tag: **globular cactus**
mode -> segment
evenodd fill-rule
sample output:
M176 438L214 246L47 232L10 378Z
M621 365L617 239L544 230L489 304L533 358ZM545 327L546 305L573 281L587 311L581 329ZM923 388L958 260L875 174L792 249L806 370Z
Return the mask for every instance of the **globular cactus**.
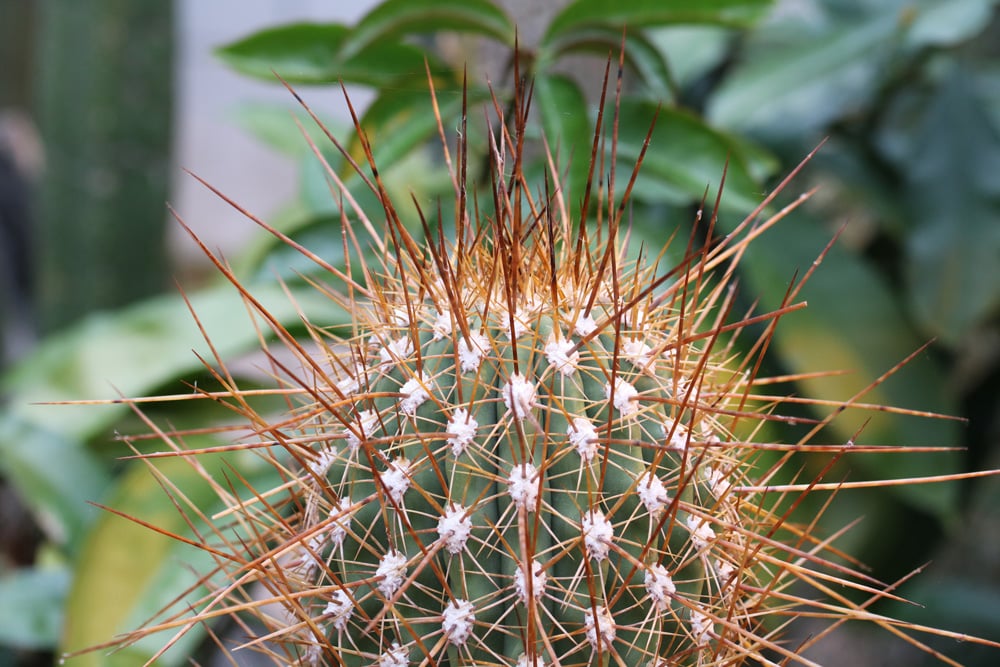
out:
M813 526L793 525L787 510L820 482L768 486L807 440L783 446L761 441L768 422L782 419L761 395L758 366L778 317L797 308L794 288L781 310L755 315L734 316L733 274L749 243L783 216L758 217L765 204L726 237L715 233L712 215L700 216L691 238L664 239L681 261L670 266L660 248L631 249L621 224L631 182L618 197L613 183L574 194L586 215L575 217L551 159L549 180L533 192L524 174L526 99L522 89L513 111L490 140L491 200L472 202L466 193L465 146L460 144L453 237L424 224L426 242L417 241L389 199L373 164L369 184L383 203L384 230L371 211L352 210L345 245L373 244L385 262L332 271L340 285L320 288L354 314L351 337L313 329L311 343L296 342L274 319L268 322L301 366L273 360L284 379L277 392L296 399L284 415L258 414L224 371L230 401L250 417L255 438L245 442L279 472L283 482L275 489L243 489L216 481L233 524L208 545L220 566L204 580L216 588L195 606L194 616L140 631L126 642L158 628L181 628L227 615L237 619L248 644L283 665L653 665L812 664L779 638L783 628L795 615L873 621L899 633L912 627L872 614L843 591L883 596L879 583L844 566ZM599 169L600 122L593 148L591 175ZM825 446L837 457L853 447ZM738 337L755 326L757 342Z

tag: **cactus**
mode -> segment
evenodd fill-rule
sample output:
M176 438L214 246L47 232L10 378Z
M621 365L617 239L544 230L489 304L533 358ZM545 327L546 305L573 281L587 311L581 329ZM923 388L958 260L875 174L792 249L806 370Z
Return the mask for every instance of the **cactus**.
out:
M433 232L420 211L427 241L420 243L389 200L359 127L386 228L380 230L373 211L352 210L357 221L345 226L345 246L372 244L384 259L382 266L327 267L340 285L319 288L355 316L349 337L312 327L309 344L294 338L246 294L300 366L272 359L291 407L278 417L256 411L223 367L216 375L229 389L219 396L248 418L254 437L228 448L251 448L280 473L282 484L267 491L214 480L232 524L201 546L216 556L218 569L203 578L214 587L189 617L171 618L120 639L125 644L161 629L183 632L197 623L231 615L248 636L243 644L269 654L278 665L663 665L812 664L780 635L795 616L872 621L904 637L921 628L875 615L845 591L873 600L889 594L880 583L847 566L814 525L793 525L788 512L808 493L839 487L816 480L780 485L795 452L864 453L866 446L808 444L832 418L817 420L808 436L787 446L762 441L768 422L785 420L762 393L758 367L778 318L801 307L794 286L779 311L734 317L733 274L748 245L802 201L762 219L777 190L733 232L723 237L714 230L714 215L699 215L691 239L670 238L666 245L683 248L683 260L668 267L663 249L631 250L621 223L632 181L618 197L615 181L577 194L583 214L575 219L552 159L542 191L532 191L524 174L528 96L520 86L513 110L490 139L491 202L471 202L466 194L466 146L459 141L454 236ZM592 185L605 132L599 116L591 158ZM195 462L199 453L180 449L177 433L161 433L175 454ZM232 272L216 258L219 269L243 291ZM738 340L762 329L756 342Z

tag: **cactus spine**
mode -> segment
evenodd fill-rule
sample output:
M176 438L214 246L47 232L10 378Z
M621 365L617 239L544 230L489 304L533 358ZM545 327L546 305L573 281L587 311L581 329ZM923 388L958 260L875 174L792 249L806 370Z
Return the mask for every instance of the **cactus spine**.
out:
M756 440L766 422L780 418L754 401L758 360L769 340L770 327L755 344L735 340L749 324L771 323L797 307L793 293L780 311L733 318L732 274L748 244L787 212L761 220L758 211L726 238L715 236L712 215L695 226L705 241L670 239L685 257L669 267L664 253L634 258L621 228L627 195L587 188L580 211L599 221L592 226L575 219L553 167L542 191L531 191L523 174L527 97L520 88L512 118L503 119L490 145L491 202L467 200L464 144L453 180L457 205L452 238L424 223L427 241L418 243L388 197L373 163L369 184L384 204L385 237L363 210L345 230L345 245L358 245L354 230L366 229L385 258L383 265L354 267L361 280L331 268L343 285L322 289L354 314L353 336L342 338L314 328L309 347L270 321L278 337L299 359L301 370L276 362L298 402L277 419L253 412L237 387L229 391L263 442L250 442L284 478L279 488L236 495L224 490L241 539L224 538L223 582L198 605L195 620L231 614L251 636L246 643L270 654L281 665L411 665L732 665L768 659L810 665L776 637L787 617L796 613L876 621L897 631L903 625L870 614L836 590L844 586L870 591L877 583L834 562L821 538L789 522L777 505L790 492L763 493L788 456L760 460L762 450L782 449ZM599 119L592 158L592 183L602 129ZM791 585L804 585L828 600L813 600ZM789 452L808 447L802 442L784 447Z

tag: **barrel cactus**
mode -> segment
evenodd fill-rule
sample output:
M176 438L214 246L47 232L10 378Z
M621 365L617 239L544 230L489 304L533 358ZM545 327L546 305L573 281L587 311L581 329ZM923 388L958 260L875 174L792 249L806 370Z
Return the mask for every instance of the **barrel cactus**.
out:
M491 201L474 201L466 195L465 147L460 143L453 236L424 225L426 240L418 240L386 193L373 163L368 179L383 208L377 211L352 210L345 245L373 244L384 261L343 271L329 267L338 284L319 288L354 317L349 337L314 328L309 343L297 341L261 312L297 362L273 361L283 378L275 392L291 397L289 410L277 416L253 411L241 390L227 381L229 397L250 420L253 438L229 448L251 448L279 473L275 489L242 489L233 480L213 482L229 503L227 537L204 545L217 556L218 570L204 579L214 585L189 618L171 619L123 638L126 643L160 628L183 630L225 615L237 620L247 646L263 651L281 665L413 665L666 665L811 664L781 639L781 631L795 615L872 621L900 634L914 628L871 613L844 593L848 588L878 598L881 584L845 566L813 527L792 524L787 511L799 495L819 488L818 479L784 486L771 483L806 441L782 445L762 441L767 422L782 419L760 396L759 362L778 317L799 307L793 290L777 312L735 316L733 274L749 244L785 214L760 217L770 198L730 235L717 235L712 214L700 214L692 237L666 240L681 261L669 266L661 248L631 248L622 222L631 182L598 188L599 156L592 160L592 189L575 194L579 209L560 188L553 159L545 188L532 189L524 175L526 95L521 95L511 117L499 124L490 146ZM854 445L826 447L837 457Z

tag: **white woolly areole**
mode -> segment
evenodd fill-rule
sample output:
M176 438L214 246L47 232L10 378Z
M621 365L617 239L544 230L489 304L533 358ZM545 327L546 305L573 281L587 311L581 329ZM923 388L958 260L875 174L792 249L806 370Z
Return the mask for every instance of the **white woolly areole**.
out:
M689 516L686 522L686 524L690 532L690 538L692 543L697 550L703 549L712 541L716 538L716 534L706 520L696 516Z
M591 315L580 315L574 324L574 331L578 336L582 338L587 336L597 329L597 323Z
M378 667L408 667L409 663L407 651L396 642L393 642L392 646L380 655L378 659Z
M616 639L616 632L613 618L609 610L603 606L598 606L594 609L588 608L584 610L584 621L586 636L593 649L598 650L598 632L600 633L601 647L605 652Z
M508 478L508 493L517 507L523 507L530 512L537 510L538 492L537 470L529 461L519 465L514 466Z
M670 596L676 592L676 587L666 568L659 564L655 564L646 570L644 580L646 590L652 601L655 608L659 611L664 611L669 607L670 601Z
M545 353L548 361L558 372L567 377L572 375L576 372L580 357L579 351L572 351L574 344L570 341L554 333L549 336L548 342L545 347Z
M613 394L613 405L619 412L621 416L626 417L635 414L639 408L638 402L632 399L637 397L639 393L632 384L616 376ZM610 401L612 398L612 389L610 383L605 383L605 395Z
M455 599L445 608L442 614L442 628L450 643L456 646L463 646L471 634L475 619L474 608L471 602L461 599Z
M637 478L636 487L636 493L647 510L651 514L655 514L660 511L669 504L671 500L662 481L651 470L647 470Z
M474 332L470 334L470 339L462 338L457 345L457 349L461 372L466 373L475 371L479 368L482 359L490 348L490 342L488 337L478 332Z
M471 533L472 525L471 517L467 516L467 510L462 506L452 502L438 521L437 531L440 539L444 542L446 550L453 555L462 551Z
M699 646L704 646L708 644L711 638L711 633L714 632L714 623L710 617L696 610L692 610L690 614L691 633L695 642Z
M581 417L576 417L572 420L571 425L567 430L567 435L570 442L584 461L589 463L595 457L598 447L598 435L595 427L587 418Z
M502 390L504 402L507 408L513 412L516 419L522 419L528 414L535 400L536 394L535 385L516 372L505 385Z
M318 477L323 477L327 472L337 457L337 453L332 449L327 448L317 453L317 457L307 463L308 468L312 474Z
M404 336L396 340L392 341L380 349L379 354L382 362L388 364L393 364L398 361L404 360L413 354L414 346L409 336Z
M531 579L531 595L536 601L542 597L547 580L547 576L541 563L537 560L533 559L530 563ZM528 582L525 576L523 567L519 566L514 574L514 587L517 594L522 603L527 604L529 594L528 587Z
M356 451L360 445L363 439L370 437L374 432L379 419L378 411L372 410L363 410L353 419L349 428L345 429L344 433L346 437L346 444L351 451Z
M398 590L405 580L407 560L406 556L398 550L391 550L383 556L375 573L376 577L382 577L378 587L385 598L391 598Z
M453 454L457 457L464 453L468 447L473 441L479 425L477 421L463 408L458 408L453 413L447 424L447 432L452 436L447 439L447 444L451 446Z
M731 485L722 471L713 467L705 468L704 476L707 483L713 496L717 498L721 498L729 492Z
M334 504L329 515L333 522L329 530L329 539L333 546L337 547L341 546L347 534L354 512L352 511L345 512L352 504L349 497L344 496Z
M589 557L599 561L604 560L608 555L613 537L613 527L600 510L590 510L583 516L581 524L581 531L583 535L586 552Z
M381 474L381 480L387 491L396 504L402 504L404 494L410 486L411 480L409 475L410 467L410 462L404 457L400 456L389 463L387 470Z
M340 589L333 591L332 598L327 604L322 615L328 618L331 624L336 630L341 632L345 630L353 610L353 605L349 596L346 591Z
M525 322L525 315L523 310L519 309L514 312L514 328L512 336L510 331L511 320L509 311L505 310L500 310L497 314L501 330L507 335L508 339L512 341L524 335L528 328Z
M536 655L533 659L522 653L518 659L515 667L545 667L545 664L541 657Z
M365 369L362 365L357 365L353 373L349 373L340 378L335 384L337 391L344 396L348 396L357 392L360 388L360 381L365 375Z
M432 325L433 336L433 340L437 341L452 335L453 331L453 325L450 311L449 310L439 311Z
M396 327L408 327L410 322L407 308L403 307L398 307L393 310L393 322Z
M640 339L636 338L626 338L623 343L621 349L622 354L636 369L643 369L648 367L652 370L651 360L652 348Z
M715 564L716 574L720 583L727 583L735 574L735 567L730 563L721 559L718 559Z
M664 439L670 437L666 444L667 448L673 450L682 451L686 450L689 440L689 429L682 424L672 421L668 421L662 424L663 434Z
M403 396L399 401L399 407L400 411L407 415L412 416L416 411L430 396L429 392L433 382L429 376L421 372L419 376L409 380L401 387L400 392Z

